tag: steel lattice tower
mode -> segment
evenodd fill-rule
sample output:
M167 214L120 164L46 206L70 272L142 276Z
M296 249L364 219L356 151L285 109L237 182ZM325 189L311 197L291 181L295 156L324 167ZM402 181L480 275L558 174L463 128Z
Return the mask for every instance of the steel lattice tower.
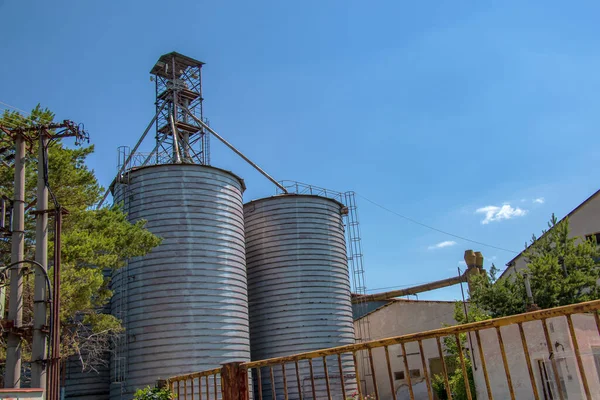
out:
M194 163L204 165L210 165L209 144L209 136L204 127L197 123L192 115L201 120L206 122L203 115L202 78L201 71L204 63L175 52L171 52L160 57L150 72L155 83L156 89L156 145L155 150L156 164L171 163Z

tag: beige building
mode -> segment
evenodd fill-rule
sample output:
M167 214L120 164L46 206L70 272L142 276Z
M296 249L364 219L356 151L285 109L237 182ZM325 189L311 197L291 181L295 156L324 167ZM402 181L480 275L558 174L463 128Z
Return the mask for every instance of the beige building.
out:
M565 318L556 318L548 321L551 338L554 344L560 382L565 399L577 399L585 397L572 346ZM541 399L559 399L557 385L553 376L541 324L536 322L523 325L529 342L529 350L537 383L537 388ZM593 317L585 315L573 317L576 332L585 369L591 376L586 375L594 398L600 399L600 339ZM588 238L594 235L600 244L600 190L594 193L564 217L569 219L570 237ZM524 358L522 345L514 339L519 339L517 326L503 329L502 333L511 339L507 346L509 365L517 398L531 398L531 388ZM500 277L507 277L515 272L526 268L527 262L522 252L507 263L507 268ZM495 396L497 392L503 397L509 395L506 380L493 379L492 390ZM495 362L492 374L505 374L498 354L493 352L489 354L484 349L484 355ZM475 373L478 395L485 396L485 384L481 370ZM484 332L481 340L493 345L494 340L497 341L495 332Z
M559 386L564 400L585 398L581 379L566 319L561 317L548 320L548 327L560 383L556 383L541 322L535 321L523 324L528 346L538 397L543 400L560 399ZM445 325L455 325L454 314L454 301L426 301L395 299L388 302L377 302L369 303L370 312L362 316L354 316L357 335L368 323L371 339L378 339L437 329ZM600 335L592 315L574 315L573 322L587 379L593 399L600 399ZM404 363L401 346L389 347L395 396L390 385L384 349L375 349L373 353L376 379L380 399L409 399ZM501 328L513 388L517 399L534 399L520 334L517 325ZM491 389L495 399L510 398L509 391L496 331L488 329L480 332ZM600 189L568 214L572 237L586 238L594 234L600 244ZM415 399L428 399L421 357L417 343L406 344L407 358ZM443 372L436 341L427 339L423 344L423 350L430 377ZM474 377L478 398L488 398L479 352L474 335L471 339L474 349ZM364 371L369 371L367 358L363 356L358 359L362 385L366 394L374 393L373 376L365 375ZM507 264L509 266L502 276L507 276L526 267L525 256L521 253ZM471 351L467 342L467 351Z
M556 384L541 322L535 321L523 324L528 346L537 393L541 400L553 400L561 398L558 392L559 386L565 400L586 398L565 317L551 318L547 322L560 382ZM372 340L437 329L445 325L455 325L454 314L454 302L442 301L426 301L395 299L360 318L354 324L364 323L361 319L368 318ZM592 315L573 315L573 322L588 383L593 399L600 399L600 336ZM375 376L380 400L409 399L403 356L400 344L389 348L395 398L392 394L384 349L378 348L373 350ZM514 392L517 399L534 399L518 325L502 327L501 331ZM498 340L495 328L479 331L492 392L495 399L506 399L510 396ZM406 349L410 377L415 400L428 399L424 370L418 344L408 342ZM443 373L436 340L429 339L422 342L429 377ZM488 398L482 366L475 335L470 338L474 349L474 378L478 399ZM367 354L358 357L359 371L364 394L374 394L373 376L364 374L369 370ZM465 351L471 352L468 340Z
M368 318L370 336L372 340L441 328L444 324L453 326L457 322L453 319L454 307L454 301L426 301L395 299L361 318ZM408 343L406 347L410 376L415 398L427 399L427 392L419 349L417 343ZM390 360L394 382L394 390L400 398L409 399L401 345L389 346ZM391 390L385 355L383 348L373 350L375 373L380 400L386 400L394 399ZM422 343L429 373L438 374L442 372L442 366L436 342L432 339ZM362 386L366 394L374 393L372 376L367 376L363 373L361 377ZM359 356L359 372L368 371L368 359ZM361 322L359 317L355 322L357 332L358 326Z
M592 235L596 236L598 244L600 241L600 190L593 194L569 213L563 219L568 217L572 237L579 237L584 238ZM526 262L523 251L506 264L508 268L504 272L501 277L509 276L517 270L521 270L526 267Z
M585 399L585 394L565 316L546 320L560 382L557 386L541 322L537 321L524 323L523 327L528 347L537 392L541 400L552 400L560 398L558 390L560 386L563 400ZM572 317L573 323L588 384L593 399L600 399L600 336L592 314L577 314ZM516 399L535 399L533 392L519 331L517 324L501 328L512 384ZM509 399L510 395L495 328L479 331L492 392L494 399ZM478 368L473 371L478 399L488 398L486 386L477 345L474 342L475 358Z

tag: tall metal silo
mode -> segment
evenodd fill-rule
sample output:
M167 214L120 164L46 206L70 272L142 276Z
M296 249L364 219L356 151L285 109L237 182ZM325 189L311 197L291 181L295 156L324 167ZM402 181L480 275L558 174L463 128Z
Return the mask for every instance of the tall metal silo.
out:
M281 195L250 202L244 205L244 212L250 317L251 354L253 361L354 343L354 332L346 248L342 215L343 205L333 199L310 195ZM263 399L279 398L283 393L283 381L280 371L275 371L276 397L272 395L268 374L262 374ZM311 399L310 372L308 364L302 364L300 368L302 399ZM333 386L338 385L333 391L334 396L340 396L339 384L345 378L339 373L336 359L328 363L328 373ZM324 367L317 363L312 367L317 380L317 398L327 398L324 386ZM294 369L292 367L287 382L290 399L298 398L298 387ZM344 357L344 375L352 375L354 369L351 357ZM349 382L346 376L346 386L348 390L355 386L355 381Z
M126 330L112 357L112 372L111 399L129 399L135 389L155 384L156 379L218 367L223 363L249 360L250 356L242 194L244 187L243 181L231 173L211 166L192 164L164 164L131 169L115 187L114 200L122 203L130 221L146 220L148 229L163 239L162 243L146 256L130 260L127 266L117 271L113 277L112 314L123 320Z
M214 368L228 362L241 362L250 360L248 309L242 193L244 189L243 181L232 173L210 166L210 137L214 137L248 163L285 193L287 189L210 127L203 115L202 72L203 62L176 52L171 52L160 57L150 71L151 81L155 82L155 114L131 151L126 147L120 147L118 173L110 186L115 202L122 202L130 221L147 220L148 230L163 238L163 243L144 257L129 260L127 266L113 273L111 284L112 291L111 313L122 321L125 329L115 341L110 358L110 400L129 400L135 389L154 383L156 379ZM154 138L150 154L137 152L142 148L150 148L148 138ZM210 387L210 398L220 398ZM108 190L98 207L108 198ZM154 135L148 135L153 125L155 129Z

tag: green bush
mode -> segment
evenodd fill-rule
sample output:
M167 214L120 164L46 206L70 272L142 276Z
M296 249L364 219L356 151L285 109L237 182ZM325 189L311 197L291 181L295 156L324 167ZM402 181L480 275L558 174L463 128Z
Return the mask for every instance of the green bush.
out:
M137 390L134 395L134 400L172 400L176 398L176 395L168 387L160 388L155 387L154 389L149 386L145 387L147 388Z
M464 380L462 369L458 368L451 373L449 377L449 385L454 400L466 400L468 399L466 386ZM442 373L434 376L432 381L433 390L440 400L448 400L445 383ZM472 368L469 364L467 367L467 371L472 399L476 399L476 390L473 377Z

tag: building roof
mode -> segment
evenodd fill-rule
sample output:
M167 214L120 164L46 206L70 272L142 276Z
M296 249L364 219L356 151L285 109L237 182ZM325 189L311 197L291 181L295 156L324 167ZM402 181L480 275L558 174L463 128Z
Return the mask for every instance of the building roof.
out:
M590 196L580 204L571 211L564 217L558 222L564 221L565 219L570 217L599 194L600 194L600 190L598 190ZM518 258L522 256L525 251L531 247L533 243L529 245L522 251L508 262L506 264L507 267L500 276L501 279L509 270L514 261ZM545 236L546 232L538 238L536 240L534 243L541 238Z
M448 304L453 304L457 301L430 300L422 300L400 299L397 298L393 299L385 300L388 302L364 314L359 317L354 319L356 321L368 316L376 312L393 304L400 303L425 303Z
M184 69L188 67L200 67L206 63L200 61L184 55L177 52L172 52L170 53L164 54L159 58L157 62L151 70L150 73L154 75L158 75L168 77L164 70L165 64L175 59L175 61L178 67Z

